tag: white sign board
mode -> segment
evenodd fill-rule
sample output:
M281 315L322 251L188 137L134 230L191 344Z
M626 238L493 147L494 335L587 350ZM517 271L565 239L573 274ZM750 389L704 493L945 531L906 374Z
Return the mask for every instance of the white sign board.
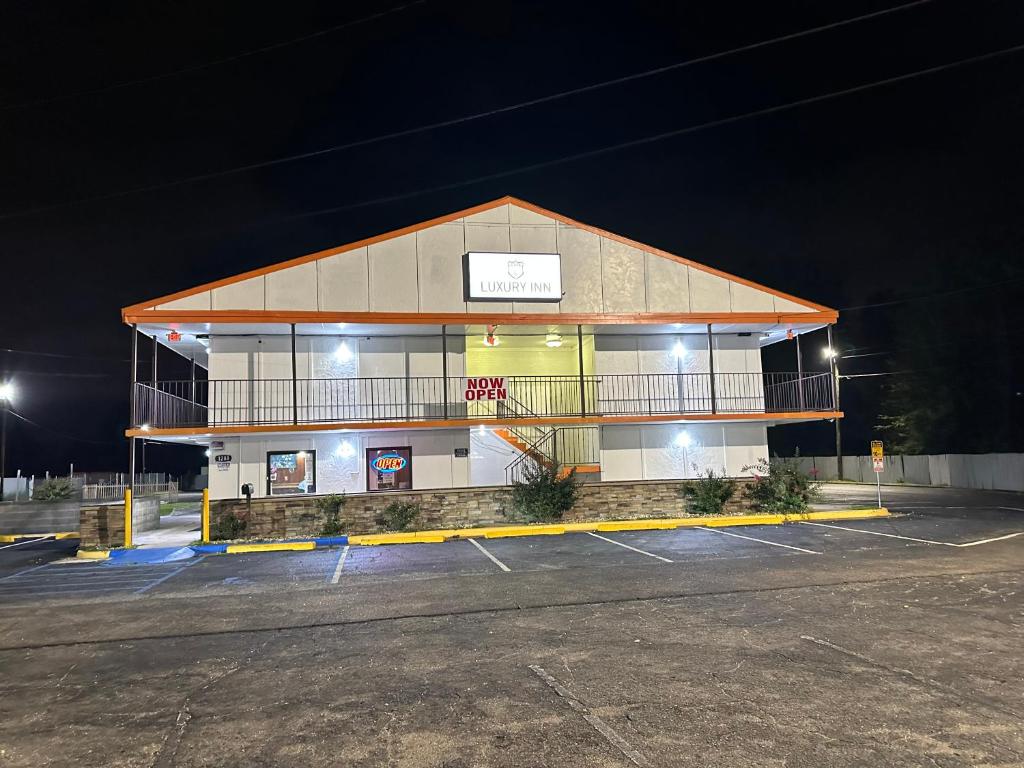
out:
M469 252L466 256L464 273L467 300L487 301L492 300L539 301L560 301L562 297L560 255L556 253L499 253Z
M494 401L504 401L508 399L508 391L505 377L480 377L476 378L467 378L463 393L464 399L468 401L479 401L483 400Z

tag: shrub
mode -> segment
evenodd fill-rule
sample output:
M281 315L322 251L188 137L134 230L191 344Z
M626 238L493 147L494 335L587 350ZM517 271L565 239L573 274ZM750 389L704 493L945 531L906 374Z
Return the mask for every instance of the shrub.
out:
M795 460L777 458L771 462L766 459L760 459L756 464L743 467L745 471L752 471L755 479L748 486L744 494L757 510L770 513L794 513L806 511L809 503L820 497L819 484L814 481L809 474L803 471Z
M514 482L512 490L512 508L516 515L531 522L549 522L561 520L565 513L572 509L579 497L580 482L576 479L575 469L570 469L566 474L556 462L548 466L529 461L524 471L524 480Z
M695 480L689 481L682 487L682 492L688 513L699 515L716 515L721 514L727 502L734 496L736 489L736 482L722 474L716 474L713 469L708 469L706 473L700 474Z
M389 503L375 521L377 525L389 531L405 531L416 519L420 513L420 506L412 502L395 500Z
M240 538L245 532L247 525L247 521L237 517L233 513L216 519L211 526L210 535L212 541L229 540Z
M343 533L344 526L341 517L341 511L345 504L346 498L344 494L330 494L315 499L316 508L324 515L324 522L321 531L322 536L334 536Z
M69 478L59 477L53 477L35 485L32 498L37 501L55 501L68 499L72 497L74 492L74 486Z

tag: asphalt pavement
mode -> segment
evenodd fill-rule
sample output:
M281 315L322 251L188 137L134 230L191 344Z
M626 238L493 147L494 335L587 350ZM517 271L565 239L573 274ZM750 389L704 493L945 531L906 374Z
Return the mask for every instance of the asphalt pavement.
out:
M208 557L155 566L61 563L68 545L57 542L0 550L0 755L3 765L623 766L1024 765L1024 671L1018 653L1024 645L1024 498L1016 494L893 487L883 490L892 518L817 524L603 533ZM830 485L830 501L869 504L873 488Z

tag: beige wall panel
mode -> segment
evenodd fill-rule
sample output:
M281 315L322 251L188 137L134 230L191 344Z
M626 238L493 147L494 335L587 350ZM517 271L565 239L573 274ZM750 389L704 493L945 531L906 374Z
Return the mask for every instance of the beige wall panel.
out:
M557 231L557 244L561 259L564 296L560 306L560 313L601 313L603 305L600 242L599 236L587 231L559 224Z
M510 205L509 209L510 221L511 225L522 224L548 226L556 226L558 222L554 219L532 211L527 209L518 207L514 205Z
M269 273L265 276L266 296L266 309L271 310L301 310L316 311L318 307L317 282L317 267L315 261Z
M811 308L784 298L775 296L774 298L774 310L777 312L809 312L816 311Z
M181 298L173 301L155 306L157 310L210 310L212 299L210 291L205 291L198 294Z
M510 234L508 225L486 224L477 224L469 223L472 217L467 217L465 228L466 251L506 253L510 252ZM467 302L468 312L507 313L512 313L512 302ZM482 215L493 213L489 211ZM505 214L507 222L507 209Z
M363 247L321 259L316 262L318 267L319 304L321 311L369 311L369 282L367 256L367 248Z
M495 208L465 217L464 221L467 223L476 223L509 224L509 205L507 204Z
M651 253L645 253L647 273L647 309L651 312L672 312L685 313L690 310L689 283L689 270L687 266Z
M692 312L731 312L731 296L729 286L729 281L724 278L693 268L689 268L690 306Z
M368 246L370 311L418 312L416 233L411 233L376 244Z
M604 311L613 313L634 312L644 312L646 304L646 296L644 254L641 250L610 240L601 238L601 262L604 302Z
M465 252L464 226L460 223L439 225L419 232L417 238L419 308L423 312L465 312L462 257Z
M212 290L212 310L265 310L264 276L259 276L236 283L223 286Z
M510 229L511 252L536 253L557 253L557 245L556 228L552 226L536 226L512 225ZM513 302L513 311L517 313L553 313L559 311L559 303L553 302ZM563 265L563 283L566 279Z
M765 292L730 280L731 304L731 312L772 312L774 308L773 295Z

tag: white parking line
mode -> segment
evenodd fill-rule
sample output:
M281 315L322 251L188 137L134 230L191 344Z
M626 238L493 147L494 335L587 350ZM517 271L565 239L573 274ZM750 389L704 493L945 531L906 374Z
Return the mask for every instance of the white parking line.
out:
M472 544L495 564L504 572L509 572L512 570L498 559L473 538L469 538L468 541Z
M590 532L585 532L589 535L602 540L625 548L633 551L659 560L668 563L672 563L673 561L665 557L654 554L615 540Z
M331 584L335 584L339 583L344 563L350 548L350 545L345 545L342 550L332 577L330 581Z
M943 542L923 539L867 530L829 524L801 521L802 524L860 533L918 542L939 545L958 546Z
M1017 536L1024 535L1024 531L1007 534L992 538L980 540L972 542L957 544L953 544L950 546L966 547L970 547L1013 538Z
M810 554L821 554L820 552L785 544L770 541L720 530L715 528L696 526L696 529L712 532L765 544L784 548Z
M1 546L0 545L0 550L20 546L29 543L37 543L47 541L53 537L48 536L47 537L31 538L18 542Z

